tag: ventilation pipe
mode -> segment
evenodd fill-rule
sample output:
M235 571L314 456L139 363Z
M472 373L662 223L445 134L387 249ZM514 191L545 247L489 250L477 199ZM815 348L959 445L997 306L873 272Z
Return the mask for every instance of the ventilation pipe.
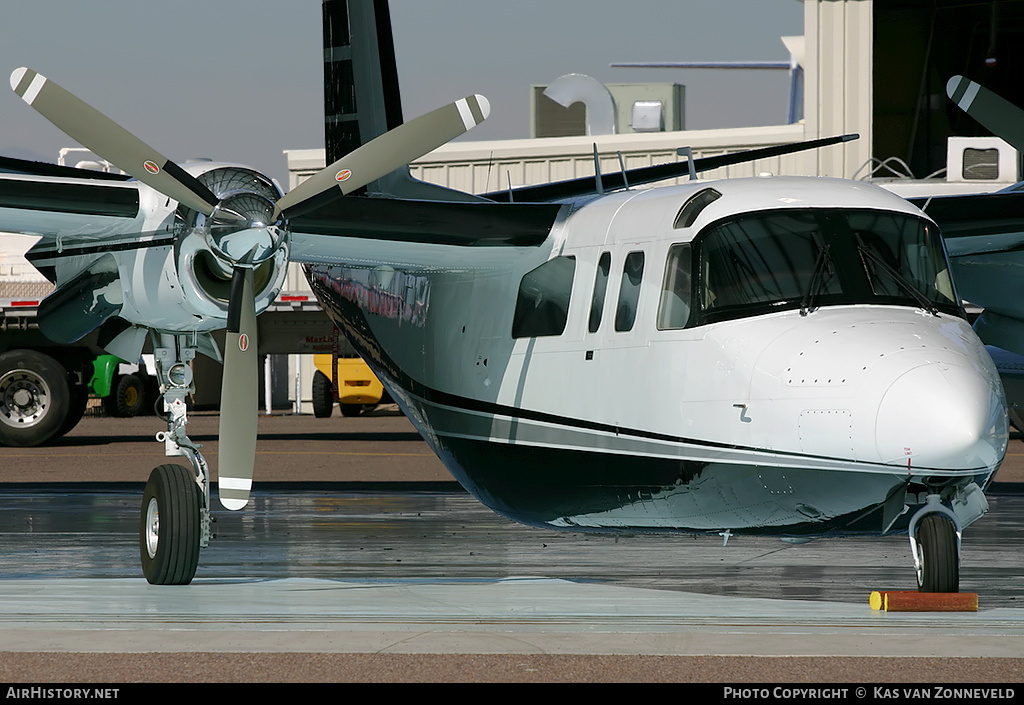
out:
M568 74L557 79L546 88L544 95L565 108L582 101L586 109L586 135L601 135L612 134L616 132L615 106L614 99L606 86L592 77L582 74Z

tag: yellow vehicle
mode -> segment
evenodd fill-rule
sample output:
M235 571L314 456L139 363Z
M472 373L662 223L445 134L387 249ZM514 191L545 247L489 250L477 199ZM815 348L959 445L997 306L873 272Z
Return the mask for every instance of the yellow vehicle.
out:
M315 416L319 418L329 417L332 413L334 401L338 401L343 416L355 416L366 410L371 410L381 403L387 403L390 399L380 382L360 357L339 357L337 367L338 392L336 396L332 388L331 367L333 356L329 354L316 354L314 358L315 372L312 384L312 402Z

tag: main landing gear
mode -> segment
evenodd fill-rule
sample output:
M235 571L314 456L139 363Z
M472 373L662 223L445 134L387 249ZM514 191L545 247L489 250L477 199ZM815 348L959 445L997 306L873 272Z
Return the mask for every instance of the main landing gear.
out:
M144 575L149 583L159 585L184 585L190 583L197 571L199 550L208 545L211 531L209 472L198 446L188 438L185 428L187 424L186 397L193 387L190 363L195 357L196 349L187 345L188 337L160 334L155 351L167 431L158 433L157 440L165 443L165 453L169 456L184 456L190 460L191 468L175 464L160 465L152 471L144 492L140 520L140 556Z

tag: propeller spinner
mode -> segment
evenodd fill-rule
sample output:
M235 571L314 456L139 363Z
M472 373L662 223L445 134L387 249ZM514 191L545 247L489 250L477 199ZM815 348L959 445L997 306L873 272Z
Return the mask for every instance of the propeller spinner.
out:
M287 216L301 211L313 198L336 187L344 195L384 176L466 132L489 116L490 106L485 97L475 94L433 111L376 138L309 178L275 203L261 194L237 190L217 197L197 179L113 121L49 79L26 67L14 70L9 81L15 93L57 127L84 146L148 186L205 216L203 225L206 242L212 253L233 271L229 302L220 417L218 482L221 503L228 509L241 509L247 503L253 472L257 426L258 351L253 269L273 256L287 241Z

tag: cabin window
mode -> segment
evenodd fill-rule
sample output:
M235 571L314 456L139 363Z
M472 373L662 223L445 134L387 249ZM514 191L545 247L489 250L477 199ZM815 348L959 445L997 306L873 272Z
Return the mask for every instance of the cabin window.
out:
M603 252L599 260L591 304L588 327L589 333L594 333L598 331L602 319L605 297L610 270L611 256L609 252Z
M674 229L686 228L691 227L698 216L706 207L721 197L721 194L712 188L705 188L689 198L684 204L677 215L673 225Z
M644 252L636 251L628 254L625 260L620 287L615 320L615 331L620 332L626 332L632 330L636 316L644 265Z
M947 303L955 302L955 298L949 273L937 238L928 236L928 226L924 226L925 234L922 238L922 223L889 213L859 213L850 216L849 225L857 244L874 294L885 296L898 296L906 293L906 286L900 276L920 291L937 293Z
M670 330L685 328L690 318L691 304L691 244L674 244L669 250L658 313L657 326L659 330Z
M861 210L822 209L818 210L775 210L743 215L718 222L704 229L693 242L693 274L699 279L694 287L690 326L793 309L808 313L822 306L869 304L911 306L963 317L949 273L949 266L936 228L924 220L901 212Z
M837 293L838 283L830 262L820 265L819 258L824 246L821 223L814 213L795 212L764 217L739 219L719 225L709 232L702 243L704 269L702 303L705 310L788 301L800 302L809 288L819 265L827 269L819 293Z
M512 334L514 338L553 336L562 334L566 325L575 269L575 257L564 256L552 259L527 273L521 280L513 321Z

